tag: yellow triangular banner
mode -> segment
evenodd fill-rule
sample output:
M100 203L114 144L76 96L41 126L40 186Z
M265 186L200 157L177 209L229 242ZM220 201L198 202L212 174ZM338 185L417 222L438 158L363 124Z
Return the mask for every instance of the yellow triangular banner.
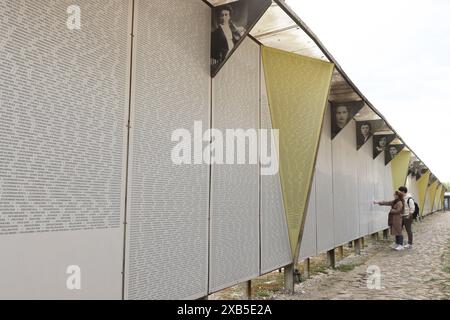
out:
M429 207L430 212L428 213L432 213L433 211L434 204L435 200L435 196L438 184L438 181L434 181L429 187L428 190L428 194L427 196L429 197L430 209Z
M432 211L436 211L440 209L440 200L442 192L442 184L439 183L436 191L435 196L434 203Z
M422 216L423 212L425 203L426 193L430 176L430 171L427 171L426 173L422 175L418 182L419 202L419 204L418 202L420 209L420 213Z
M307 204L322 125L334 66L330 63L267 47L262 47L262 56L273 128L279 129L280 173L285 209L289 231L290 243L295 260L298 254L299 242L304 222L304 215Z
M401 186L405 186L408 170L408 168L411 156L411 151L401 151L391 162L392 180L393 186L393 190L397 190Z

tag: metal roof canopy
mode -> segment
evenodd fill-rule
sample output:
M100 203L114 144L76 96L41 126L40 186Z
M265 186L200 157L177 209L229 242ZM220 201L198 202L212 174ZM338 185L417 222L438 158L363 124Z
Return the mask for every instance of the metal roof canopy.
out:
M406 150L410 150L417 159L423 162L412 150L383 116L362 93L351 80L343 70L339 64L321 42L318 38L289 6L284 0L274 0L270 7L250 32L250 36L262 44L266 46L333 63L335 67L333 74L329 97L330 102L364 101L365 105L361 111L355 116L355 120L359 121L368 120L377 120L382 119L386 124L386 129L381 133L395 133L400 141L405 144ZM216 6L237 1L238 0L202 0L212 6Z

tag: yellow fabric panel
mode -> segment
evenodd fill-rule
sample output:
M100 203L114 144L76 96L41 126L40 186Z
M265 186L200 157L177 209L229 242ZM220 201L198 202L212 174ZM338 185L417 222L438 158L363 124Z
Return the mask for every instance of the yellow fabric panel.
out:
M280 170L279 169L292 253L295 258L298 252L301 233L313 174L315 159L317 151L334 65L330 63L267 47L262 47L262 57L273 128L279 129Z
M440 199L442 208L444 211L444 206L445 194L446 190L443 188L442 187L441 199Z
M442 192L442 185L440 184L438 184L437 191L436 189L434 204L433 211L435 211L439 209L440 200Z
M423 213L424 208L426 193L430 176L430 171L427 171L418 181L419 202L420 212L421 216Z
M393 186L393 190L398 190L399 187L405 185L408 171L408 168L411 156L411 151L401 151L391 162L392 180Z
M436 190L438 185L438 181L434 181L436 182L432 183L428 189L428 196L430 200L430 212L428 213L432 213L433 211L434 202L435 198Z

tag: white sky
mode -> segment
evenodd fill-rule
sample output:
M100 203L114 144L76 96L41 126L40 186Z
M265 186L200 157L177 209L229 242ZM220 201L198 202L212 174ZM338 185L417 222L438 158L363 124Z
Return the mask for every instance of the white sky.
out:
M360 90L385 117L404 140L442 182L450 182L450 88L450 0L358 0L285 0L288 4L311 29L315 33Z

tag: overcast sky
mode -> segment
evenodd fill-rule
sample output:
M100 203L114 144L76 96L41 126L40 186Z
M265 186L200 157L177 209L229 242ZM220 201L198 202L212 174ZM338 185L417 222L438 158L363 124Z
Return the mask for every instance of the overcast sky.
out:
M285 0L289 4L312 30L336 59L346 73L369 100L384 116L404 140L442 182L450 182L450 0L374 0L370 1L344 0Z

